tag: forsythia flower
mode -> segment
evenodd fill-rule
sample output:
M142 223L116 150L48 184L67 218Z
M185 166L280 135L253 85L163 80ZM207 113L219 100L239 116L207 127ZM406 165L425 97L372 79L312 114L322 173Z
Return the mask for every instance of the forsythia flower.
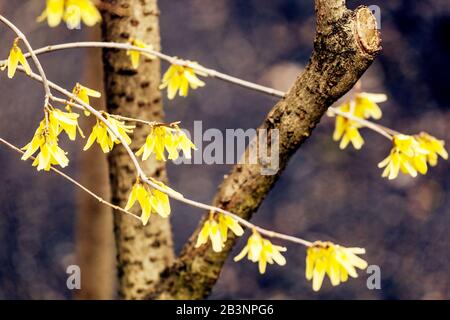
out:
M204 76L206 76L206 74L197 71L191 68L183 66L172 64L164 75L162 80L162 84L160 85L160 89L167 88L168 92L168 97L171 101L175 97L178 90L180 96L185 97L188 95L189 87L196 89L205 85L205 83L198 78L197 74ZM198 64L195 62L189 62L193 64Z
M49 121L50 125L55 127L55 131L59 135L64 130L68 136L70 140L74 141L76 137L77 129L80 134L84 139L84 135L78 124L78 120L79 116L77 113L68 112L64 112L58 109L54 109L52 108L49 113Z
M439 140L432 136L422 131L416 138L420 145L422 149L428 150L427 159L428 163L432 166L436 166L438 161L438 155L442 157L443 159L448 160L448 153L445 148L445 143L443 140Z
M47 19L47 22L50 27L55 27L59 25L62 19L64 14L64 10L65 0L47 0L46 3L46 8L41 15L37 19L38 22L41 22Z
M115 144L120 144L120 141L110 129L102 122L97 119L96 125L94 126L86 144L83 149L85 151L89 149L95 141L101 146L103 152L107 153L112 150ZM127 144L131 144L131 140L127 133L132 133L135 126L126 125L123 121L116 120L114 117L108 114L104 113L104 116L115 130L119 133L122 138L124 138Z
M198 236L197 241L195 247L199 247L208 242L208 237L211 241L213 252L221 252L223 247L223 243L220 230L219 225L215 220L210 218L204 224Z
M155 56L152 55L144 52L133 50L127 50L126 52L127 56L130 56L130 58L133 68L136 69L138 68L141 54L151 59L155 59ZM141 41L140 40L131 38L129 41L131 45L141 48L146 49L151 49L152 51L153 47L150 45L148 45Z
M162 125L156 125L151 128L151 133L147 136L145 144L136 152L136 155L141 156L144 161L154 152L157 160L166 160L164 151L167 150L169 159L174 160L178 159L180 149L188 160L191 158L191 149L197 150L195 146L182 130L177 125L169 127Z
M77 82L72 91L72 92L76 97L85 103L89 105L90 105L90 101L89 97L99 98L101 97L101 93L92 89L85 87L78 83ZM84 112L86 116L87 116L91 115L89 111L85 110ZM70 111L71 111L71 106L67 104L66 109Z
M22 52L22 51L18 45L20 38L16 38L13 43L7 62L7 64L3 66L1 70L4 70L7 66L8 70L8 78L12 78L15 74L18 64L20 63L23 67L27 75L31 75L31 69L28 63L28 62Z
M285 252L287 249L283 247L274 245L268 240L261 237L261 235L255 230L253 230L253 234L249 237L247 244L241 252L234 259L234 261L238 261L242 259L247 255L249 260L256 263L257 261L259 264L259 273L264 274L266 270L267 263L272 264L275 262L281 266L285 266L286 262L285 258L282 256L280 252Z
M346 282L349 275L354 278L358 277L355 267L363 270L367 268L367 262L356 255L365 254L365 249L361 248L347 248L328 242L324 242L316 241L312 246L307 249L306 266L306 279L313 282L313 291L319 291L322 285L325 275L328 275L333 286L337 286L342 282Z
M244 231L237 221L231 217L221 214L220 214L217 222L212 211L208 220L204 224L198 236L197 241L195 247L199 247L208 242L208 238L211 240L212 246L214 252L221 252L227 240L229 228L236 236L243 236Z
M65 21L69 29L74 29L79 27L82 21L88 26L92 26L101 21L101 14L91 0L47 0L46 7L42 14L38 17L37 21L41 22L47 19L48 25L51 27L55 27L60 24L62 19Z
M51 165L59 165L62 167L66 167L70 160L66 157L66 153L58 146L58 141L56 127L57 126L49 124L46 128L46 120L42 120L31 141L21 149L25 151L21 159L26 160L32 156L39 148L40 150L39 154L36 157L32 165L37 167L38 172L43 169L46 171L50 170Z
M141 220L144 226L147 224L152 212L158 213L161 217L165 218L169 216L171 211L169 199L168 195L156 189L150 190L149 186L138 181L134 185L130 194L128 201L124 210L128 210L133 207L134 204L137 200L142 210L141 216ZM162 188L173 193L177 193L162 183L152 180L156 183Z
M379 108L378 103L386 102L387 96L383 94L374 94L361 92L363 93L357 93L353 99L336 108L343 112L348 113L358 118L365 119L373 118L379 120L382 115L381 109ZM336 120L335 130L332 138L336 141L341 140L340 145L340 149L345 149L351 141L354 148L359 150L365 142L359 132L360 124L353 120L337 115Z
M448 154L444 147L445 143L425 133L421 133L421 134L414 136L399 134L393 137L393 147L388 157L378 164L379 168L385 168L382 174L382 177L386 177L390 180L397 178L399 172L416 177L418 172L422 174L426 174L428 170L427 162L434 167L437 163L438 155L445 159L448 159Z

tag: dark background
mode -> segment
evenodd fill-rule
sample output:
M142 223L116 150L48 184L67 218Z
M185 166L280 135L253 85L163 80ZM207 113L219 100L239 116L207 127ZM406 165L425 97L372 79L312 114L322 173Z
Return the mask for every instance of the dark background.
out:
M314 293L304 276L305 248L288 245L287 267L270 266L265 276L259 275L256 265L246 261L235 263L229 258L211 298L288 299L446 299L450 298L449 166L443 161L426 176L415 178L403 177L391 182L382 179L377 164L389 153L389 142L368 130L363 132L367 144L361 151L341 150L332 140L333 120L324 118L312 137L292 159L287 169L254 218L255 223L311 240L330 240L346 246L361 246L367 249L366 261L381 266L383 289L371 291L366 288L366 274L333 289L326 280L320 293ZM198 61L204 65L239 77L285 90L291 85L308 60L314 35L313 0L160 0L163 50L169 54ZM0 299L70 299L72 293L66 289L65 266L77 262L75 251L75 220L77 209L77 190L55 175L40 173L18 159L19 155L1 146L0 160ZM364 91L388 93L390 100L382 105L384 116L382 123L405 133L416 133L423 130L449 142L450 96L450 2L446 0L411 1L392 0L388 1L348 1L350 8L363 4L381 6L383 52L363 78ZM182 120L184 128L192 129L194 120L203 120L203 128L254 128L260 124L277 99L208 78L207 87L165 104L168 120ZM0 135L20 146L29 141L41 117L42 91L40 86L21 75L10 81L0 73ZM19 26L29 37L34 48L49 44L96 38L93 30L69 31L62 25L54 30L34 21L44 7L44 1L12 1L0 0L0 11ZM171 186L189 197L209 203L229 166L169 165ZM68 88L84 77L89 68L99 64L100 60L89 61L88 51L74 50L43 56L42 60L50 79ZM175 242L178 250L195 227L202 212L172 201ZM77 177L80 173L80 145L63 142L64 149L70 152L71 164L67 171ZM5 59L14 35L0 27L0 53ZM246 243L244 238L237 244L236 253Z

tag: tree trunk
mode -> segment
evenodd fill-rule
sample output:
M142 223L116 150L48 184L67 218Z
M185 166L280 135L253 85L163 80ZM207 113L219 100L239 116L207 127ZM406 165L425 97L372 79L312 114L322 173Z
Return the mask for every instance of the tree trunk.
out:
M127 299L141 299L154 285L159 280L160 274L173 260L173 245L169 219L163 219L156 215L152 216L147 226L143 227L140 222L120 213L114 213L114 230L116 240L120 297ZM111 113L148 120L162 121L163 115L161 94L158 88L160 81L160 61L142 57L138 70L133 69L129 58L124 51L114 50L104 50L103 60L104 66L105 87L107 98L107 108ZM133 37L153 46L156 50L160 50L159 19L159 12L156 0L103 0L104 7L109 9L103 12L103 41L126 42ZM108 156L112 197L114 203L124 207L136 178L136 173L124 148L119 145ZM162 181L167 179L164 163L158 162L153 158L142 164L146 174ZM138 124L133 135L132 149L135 151L144 143L150 127ZM140 213L136 205L133 212Z
M114 245L112 212L111 208L102 204L84 192L79 191L77 195L77 220L76 224L77 240L77 261L82 271L81 282L81 289L74 292L75 299L85 300L114 299L116 282L115 271L115 249ZM80 156L81 169L80 180L83 185L95 191L105 199L110 198L110 192L107 161L105 155L100 152L82 152ZM87 64L82 68L86 71L82 83L103 92L103 74L102 65L97 62L101 60L101 51L91 48L86 51ZM100 39L100 28L90 28L88 38ZM90 128L95 124L95 120L90 117L82 121ZM95 102L101 110L105 104L103 99Z
M215 206L231 211L248 220L258 208L276 182L291 157L311 134L328 108L343 95L351 89L371 64L380 49L380 39L374 16L368 8L362 6L354 11L347 10L344 0L315 0L317 22L314 50L309 63L304 72L297 80L284 99L280 100L274 107L260 127L267 130L279 129L279 165L280 169L276 175L261 175L262 170L266 168L262 162L256 165L236 165L223 182L213 202ZM174 264L164 272L156 291L149 294L148 298L157 299L201 299L208 296L217 280L223 265L235 243L235 238L231 233L223 251L219 253L213 252L209 245L196 248L195 243L199 232L208 215L207 213ZM269 145L266 150L271 150Z

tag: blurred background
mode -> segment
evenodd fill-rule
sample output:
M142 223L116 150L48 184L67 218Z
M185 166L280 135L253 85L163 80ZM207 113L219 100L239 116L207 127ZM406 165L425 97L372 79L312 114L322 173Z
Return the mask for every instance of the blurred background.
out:
M381 290L367 290L365 273L334 289L327 281L319 293L314 293L305 278L305 248L288 245L287 267L271 266L263 277L258 273L257 266L247 261L235 263L229 258L211 297L219 299L450 299L450 232L449 165L442 161L426 175L415 179L404 176L392 182L382 179L377 164L388 154L390 147L387 140L369 131L362 132L367 143L361 151L347 150L341 152L331 137L334 126L333 119L324 118L310 139L292 159L287 169L254 218L255 223L311 240L330 240L346 246L361 246L367 249L365 260L381 267ZM0 299L71 299L75 295L66 288L66 266L79 263L79 259L103 259L110 262L88 286L102 285L109 294L114 291L114 280L112 226L110 213L84 197L68 183L53 174L38 173L30 164L20 161L18 154L0 145ZM314 36L314 8L311 0L160 0L162 45L164 52L200 62L204 65L236 76L284 90L288 89L308 61ZM381 6L383 52L363 78L363 91L388 93L389 101L381 105L384 112L382 123L405 133L428 132L450 143L448 125L450 118L450 3L446 0L403 0L371 1L347 1L351 9L363 4ZM203 129L256 128L277 99L211 79L205 88L191 93L188 98L164 102L168 120L181 120L184 127L191 130L195 120L203 120ZM0 74L0 136L22 147L30 140L41 117L42 89L40 85L20 75L9 81L4 72ZM53 29L34 21L44 8L44 1L0 1L0 12L13 21L26 33L35 48L50 44L99 38L99 27L69 32L64 26ZM73 50L42 56L42 62L50 79L67 88L72 88L76 81L101 90L101 58L99 50ZM169 165L170 186L195 199L209 203L223 177L230 169L229 165ZM66 171L90 185L103 195L108 195L105 160L98 147L81 154L81 144L65 142L61 144L70 154L71 163ZM174 238L178 251L190 235L203 212L172 201ZM76 240L111 249L98 256L77 252ZM0 27L0 57L6 58L14 35ZM102 235L85 235L81 229L95 223L101 224L107 231ZM246 242L244 237L235 249L236 254ZM92 220L80 219L81 215L96 217ZM101 101L93 105L103 107ZM87 134L91 128L84 126Z

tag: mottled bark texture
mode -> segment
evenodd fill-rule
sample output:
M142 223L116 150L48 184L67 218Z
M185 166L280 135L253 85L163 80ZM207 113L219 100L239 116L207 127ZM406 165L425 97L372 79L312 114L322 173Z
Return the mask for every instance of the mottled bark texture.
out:
M380 49L380 38L374 17L368 8L362 6L354 11L347 10L344 0L316 0L317 33L314 45L314 51L304 72L298 78L286 96L275 105L260 128L265 129L278 129L280 141L280 169L276 175L268 176L261 175L262 164L254 165L236 165L225 179L213 201L214 205L233 212L246 219L250 219L275 183L291 157L311 134L329 106L351 89L371 64ZM147 297L153 299L201 299L207 296L218 279L221 269L235 242L235 238L230 234L224 250L220 253L214 253L209 246L195 247L195 242L206 215L184 248L175 263L163 273L160 284L156 287L157 291Z
M160 272L173 261L173 246L169 219L162 219L155 215L151 217L151 222L144 228L140 222L117 212L114 216L114 227L117 249L120 297L127 299L140 299L151 289L159 278ZM162 121L163 115L161 93L158 89L160 81L160 61L142 57L138 70L133 69L129 58L124 51L114 50L104 50L103 60L104 66L105 87L107 98L107 108L111 113L143 119ZM156 0L103 0L103 20L102 29L104 41L127 42L130 36L153 46L156 50L160 50L159 19L159 12ZM109 164L112 199L114 203L125 207L129 192L136 179L136 172L124 148L117 145L109 155ZM166 181L166 171L163 163L150 159L142 164L147 175L162 181ZM144 142L149 132L148 126L137 125L133 135L132 149L136 151ZM139 214L138 206L134 206L134 212Z

